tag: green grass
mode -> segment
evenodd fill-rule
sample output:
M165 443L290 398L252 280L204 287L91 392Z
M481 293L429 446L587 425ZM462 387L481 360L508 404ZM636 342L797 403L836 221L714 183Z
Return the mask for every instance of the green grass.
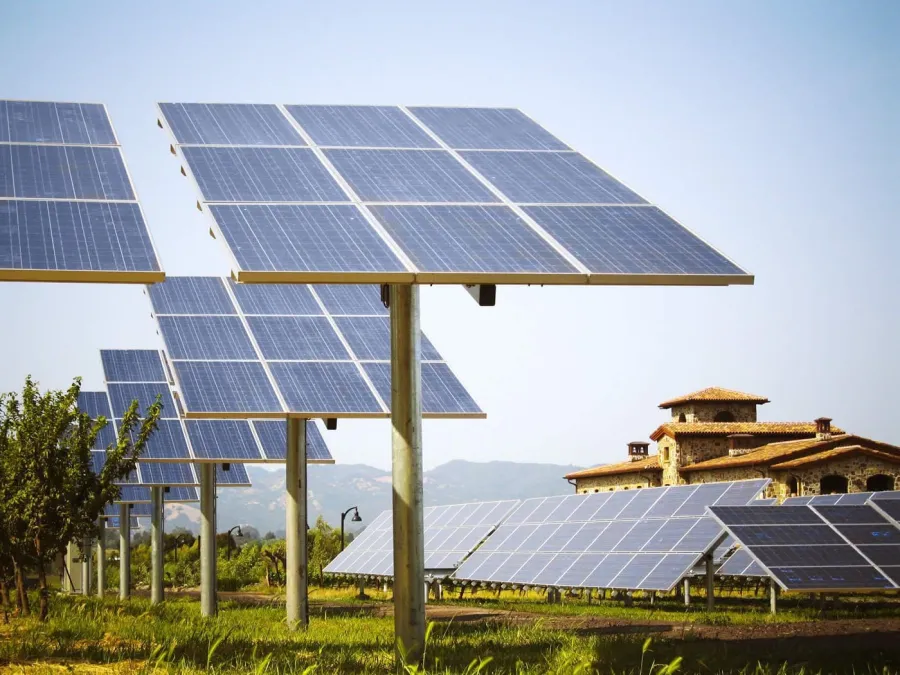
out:
M392 673L393 620L359 615L361 611L316 613L307 632L290 632L284 623L284 607L252 607L222 601L217 619L201 619L196 600L170 599L155 608L139 597L128 602L60 595L53 598L50 619L43 625L32 619L13 619L9 625L0 625L0 667L23 673L22 665L35 663L23 672L61 672L61 667L109 666L111 672L163 672L372 673ZM523 673L659 673L660 665L680 662L680 672L701 673L791 674L824 672L867 673L897 672L900 667L900 639L894 651L874 652L862 642L815 641L760 645L756 641L656 640L644 650L646 634L608 635L553 628L549 619L523 623L447 621L431 625L426 658L427 673ZM542 605L533 598L502 598L491 605L490 598L477 599L480 606L508 606L524 611L543 609L554 614L593 614L604 617L649 617L647 609L611 606ZM353 609L352 592L331 590L318 595L332 603L343 597L348 610ZM671 612L683 620L684 612Z

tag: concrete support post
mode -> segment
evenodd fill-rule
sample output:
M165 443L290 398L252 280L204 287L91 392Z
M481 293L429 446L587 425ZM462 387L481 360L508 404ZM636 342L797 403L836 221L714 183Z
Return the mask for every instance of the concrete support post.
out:
M389 589L388 588L388 582L386 581L384 581L382 587L382 592L384 593L388 593Z
M91 594L92 557L91 542L90 537L85 537L82 541L81 549L82 561L82 595L87 596Z
M651 606L655 605L656 595L655 591L651 591L649 596L650 604Z
M586 601L589 606L592 602L592 596L593 590L591 589L586 589L585 594Z
M76 547L74 542L69 542L66 547L65 562L65 567L62 588L69 593L75 593L76 589L73 582L73 573L76 557Z
M290 627L305 630L308 626L308 607L307 586L308 580L307 557L307 492L306 419L289 418L287 434L286 479L286 576L287 620Z
M777 605L778 587L776 583L773 579L769 579L769 590L770 612L774 616L777 612Z
M203 463L198 465L200 477L200 508L201 512L200 533L200 579L201 583L200 602L201 615L205 617L214 617L217 612L216 540L216 463Z
M685 606L690 606L690 579L686 577L683 581L683 588L684 602Z
M358 594L357 599L366 599L365 591L366 581L364 577L359 577L358 582ZM385 592L387 585L385 581Z
M429 600L431 584L427 581L425 581L424 584L424 600L425 604L427 604Z
M119 533L119 560L120 564L119 577L119 596L120 600L127 600L130 596L130 581L131 537L130 504L122 503L119 510L119 520L120 524Z
M706 603L707 611L712 612L714 609L714 604L715 600L714 595L714 567L712 555L707 555L705 560L706 568L706 595L707 593Z
M96 550L97 554L97 597L103 598L105 594L106 578L106 549L105 540L106 532L106 519L98 518L99 534Z
M414 285L394 285L390 287L391 365L392 456L394 572L394 603L395 637L398 653L405 654L407 664L417 662L423 654L425 635L425 613L424 544L421 421L422 416L419 314L419 288Z
M151 487L151 604L158 604L164 601L164 589L163 585L164 571L164 488L160 486Z

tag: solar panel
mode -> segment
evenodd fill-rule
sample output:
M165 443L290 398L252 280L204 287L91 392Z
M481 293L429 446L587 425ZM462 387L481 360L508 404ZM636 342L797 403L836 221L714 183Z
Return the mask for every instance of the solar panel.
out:
M120 518L116 516L112 517L106 518L106 527L114 529L118 529L119 527ZM131 529L138 529L140 526L139 518L135 517L130 517L130 525Z
M725 536L722 528L713 518L696 513L699 498L709 504L747 503L766 487L768 479L727 483L680 486L543 498L525 500L457 570L454 577L463 580L543 586L670 590Z
M151 494L150 487L146 487L133 485L120 486L120 497L115 503L133 503L131 504L144 503L149 504L151 501ZM164 502L185 503L199 501L199 494L196 487L178 486L167 486L169 491L164 492Z
M317 417L386 417L390 411L390 333L378 286L335 287L269 284L250 288L222 278L201 282L173 276L162 284L150 287L149 293L187 418L283 418L287 412ZM428 339L422 335L423 414L427 417L481 417L485 416ZM206 302L212 311L204 312Z
M101 350L101 359L106 382L164 382L168 381L159 352L155 350ZM98 396L106 397L105 393L100 392Z
M897 588L897 577L891 578L891 566L874 563L873 556L894 563L900 572L900 557L893 552L900 549L900 530L869 506L809 505L774 508L748 507L710 507L711 513L741 545L743 550L785 590L817 591L883 589Z
M709 284L752 283L752 277L605 171L570 148L518 110L497 108L453 108L381 106L271 105L237 107L230 104L160 104L160 126L169 128L212 218L213 226L232 254L237 281L311 283L334 281L345 283L536 283ZM271 138L271 127L289 124L288 140ZM265 110L265 123L256 110Z
M139 463L138 467L141 477L141 485L160 486L164 487L177 485L184 486L199 486L199 481L192 464L186 463L152 462L144 461Z
M721 575L745 577L768 577L768 575L763 567L751 557L744 548L737 548L732 554L717 571L717 574Z
M265 461L276 462L282 462L286 460L286 423L273 420L256 420L251 422L259 440L262 453ZM306 438L307 462L314 463L333 464L334 460L327 446L317 423L308 419Z
M109 119L103 105L2 100L0 104L0 231L4 232L0 246L0 281L93 281L150 283L164 278Z
M109 403L106 392L81 391L78 396L77 403L79 410L89 415L93 420L101 416L111 418Z
M250 487L251 485L248 474L243 463L233 463L229 464L227 470L222 463L216 463L216 484L220 487Z
M814 505L861 505L867 503L874 493L870 492L855 493L819 495L790 497L783 502L783 506Z
M465 557L483 540L490 534L518 502L512 500L427 507L423 510L425 555L424 565L426 572L435 575L444 575L456 568ZM383 512L354 539L324 570L330 573L385 577L393 575L393 552L392 511Z

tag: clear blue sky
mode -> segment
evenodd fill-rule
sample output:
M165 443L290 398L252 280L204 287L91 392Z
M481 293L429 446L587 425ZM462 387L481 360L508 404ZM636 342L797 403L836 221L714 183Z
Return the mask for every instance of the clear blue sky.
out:
M853 432L900 445L900 318L900 2L856 2L465 2L18 2L0 2L0 98L104 102L108 104L167 274L228 274L225 255L193 207L196 195L167 150L167 136L155 127L154 102L159 101L516 105L660 206L757 276L756 286L724 288L500 288L497 308L479 308L459 287L423 288L423 326L489 415L489 421L426 422L424 435L426 467L451 459L545 461L586 465L624 459L627 441L645 438L665 416L655 406L663 399L714 384L770 397L763 419L809 420L824 414ZM87 388L102 386L98 348L161 347L141 288L0 283L0 390L18 389L27 372L55 388L82 374ZM347 422L329 436L338 461L390 466L390 433L386 422Z

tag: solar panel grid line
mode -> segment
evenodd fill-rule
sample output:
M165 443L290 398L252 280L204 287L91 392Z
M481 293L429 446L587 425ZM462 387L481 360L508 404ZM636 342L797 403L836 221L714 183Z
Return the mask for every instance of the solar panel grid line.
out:
M868 502L868 504L884 517L890 521L900 529L900 510L892 506L888 507L883 502L879 504L879 501L873 500Z
M452 148L446 143L411 111L408 106L399 106L401 110L422 128L426 133L459 162L485 187L507 207L509 208L523 221L547 244L567 262L575 268L579 274L573 274L571 283L589 282L589 269L569 251L547 232L522 209L515 204L490 181L489 181L460 155L458 151ZM423 279L423 284L428 282Z

